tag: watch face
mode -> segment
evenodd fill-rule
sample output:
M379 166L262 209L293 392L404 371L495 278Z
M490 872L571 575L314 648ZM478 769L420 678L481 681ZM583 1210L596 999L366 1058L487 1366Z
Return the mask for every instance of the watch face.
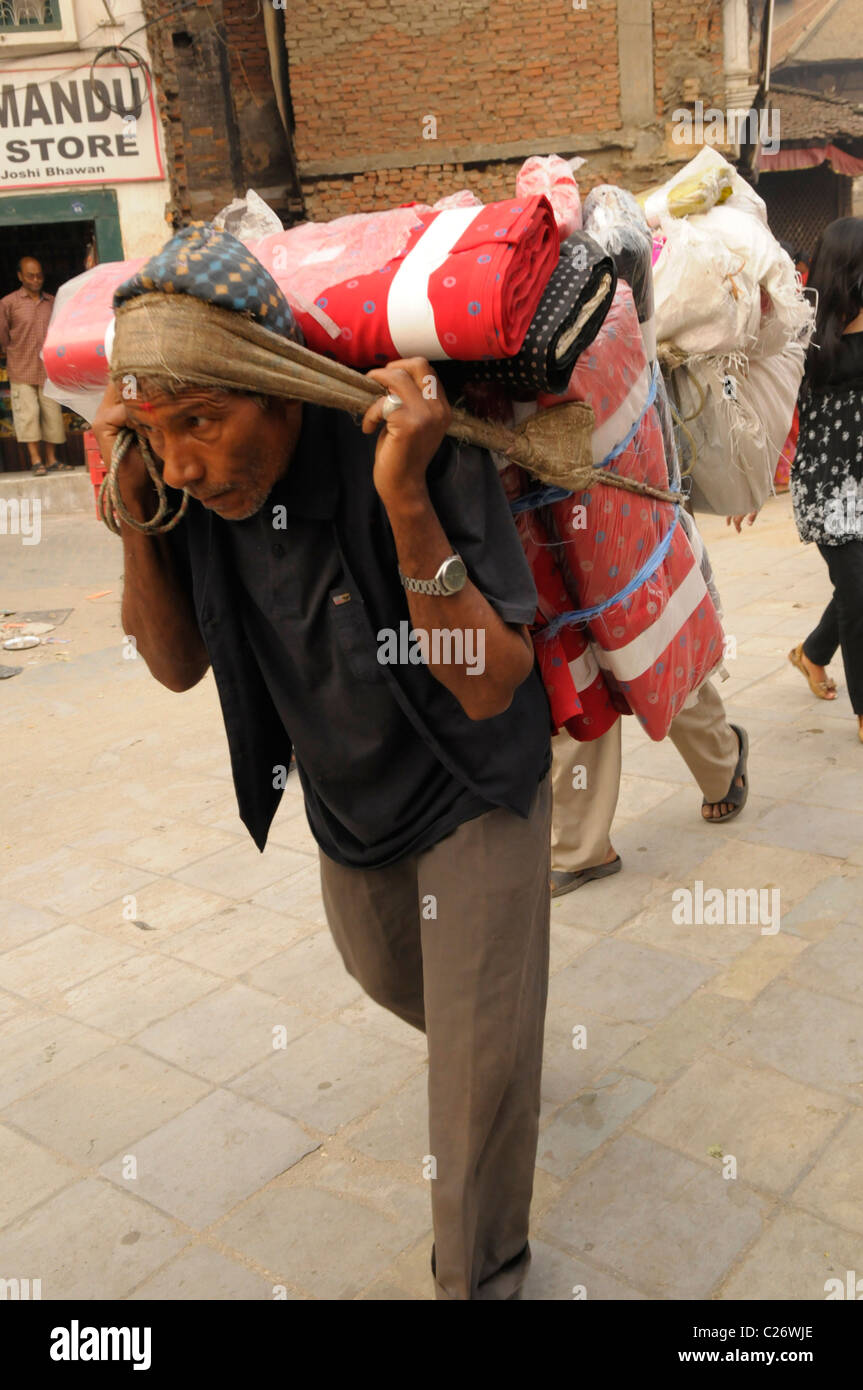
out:
M456 593L462 589L467 579L466 567L460 557L454 556L445 561L441 575L441 583L448 593Z

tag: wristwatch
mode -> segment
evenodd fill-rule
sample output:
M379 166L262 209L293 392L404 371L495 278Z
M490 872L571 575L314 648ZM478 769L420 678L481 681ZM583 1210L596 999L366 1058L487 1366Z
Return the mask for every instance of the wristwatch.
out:
M467 580L467 570L460 556L454 553L443 561L432 580L416 579L405 576L399 569L401 581L405 589L411 592L434 596L453 596L463 588Z

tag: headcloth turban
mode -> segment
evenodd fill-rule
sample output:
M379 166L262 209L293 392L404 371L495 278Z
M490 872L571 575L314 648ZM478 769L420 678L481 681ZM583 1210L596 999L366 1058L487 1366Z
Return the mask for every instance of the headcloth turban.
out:
M162 384L168 389L189 385L286 396L292 395L290 380L282 367L286 341L302 344L302 335L286 298L270 274L244 245L233 236L206 223L195 223L179 232L114 294L115 331L111 354L111 376L117 382L130 376Z

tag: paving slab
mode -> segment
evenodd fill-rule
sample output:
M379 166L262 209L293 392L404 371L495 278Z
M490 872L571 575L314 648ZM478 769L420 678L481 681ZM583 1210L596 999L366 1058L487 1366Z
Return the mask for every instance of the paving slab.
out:
M171 935L160 942L161 949L178 959L230 978L242 975L294 944L311 931L310 924L273 913L248 902L229 906L194 925Z
M77 1169L47 1152L43 1147L0 1122L0 1172L2 1176L0 1187L0 1230L62 1188L76 1182L80 1176Z
M858 1277L861 1269L861 1240L859 1234L851 1233L803 1211L779 1210L763 1235L751 1248L732 1275L722 1285L718 1295L725 1300L783 1300L795 1301L826 1300L829 1294L837 1295L837 1284L845 1290L850 1270Z
M262 992L237 983L209 994L141 1032L136 1039L139 1046L213 1083L219 1083L245 1072L255 1063L272 1056L274 1048L301 1035L315 1026L315 1018Z
M47 999L133 956L132 948L110 940L96 933L74 925L65 925L37 937L0 955L0 982L7 989L33 1000Z
M250 838L201 859L176 873L178 881L212 891L231 899L247 899L278 881L308 866L309 858L282 847L273 847L265 854L260 854Z
M127 1146L201 1098L209 1089L207 1084L132 1047L119 1046L106 1051L41 1087L39 1091L5 1108L1 1117L58 1153L78 1163L95 1167L122 1145Z
M273 1185L255 1196L218 1227L218 1239L270 1271L318 1299L352 1299L371 1283L401 1250L416 1239L391 1218L372 1206L338 1194L317 1189Z
M539 1234L579 1255L587 1254L655 1299L705 1299L742 1249L760 1233L768 1205L754 1193L730 1182L699 1164L636 1134L623 1134L578 1172L558 1204L540 1221Z
M176 1223L147 1204L92 1177L69 1186L0 1234L0 1266L9 1277L41 1278L43 1300L85 1300L104 1301L124 1298L136 1284L174 1255L189 1240Z
M547 1013L541 1092L543 1098L553 1109L573 1101L580 1091L612 1067L646 1035L646 1029L632 1023L602 1017L589 1010L563 1003L558 1007L551 1007Z
M539 1239L532 1239L531 1244L532 1261L523 1290L523 1300L528 1301L639 1301L647 1297L614 1276Z
M717 1042L743 1010L743 1002L709 993L701 990L671 1011L653 1030L620 1056L619 1066L658 1083L670 1081L710 1045Z
M90 858L76 851L62 848L22 868L15 869L4 876L4 891L6 895L26 905L34 905L52 910L67 919L76 917L100 906L116 896L135 892L154 879L152 874L133 867L127 867L101 859Z
M190 1245L179 1255L142 1283L128 1296L132 1301L249 1301L272 1300L275 1296L272 1282L233 1259L205 1245Z
M169 820L158 828L111 851L111 857L121 862L160 874L169 874L219 852L228 850L237 845L237 837L213 827Z
M574 1101L562 1108L548 1125L543 1128L538 1148L537 1162L539 1167L563 1179L568 1177L584 1159L608 1139L641 1107L655 1094L655 1086L639 1078L618 1073L610 1073L598 1079L593 1088L581 1092Z
M419 1173L428 1147L428 1080L426 1071L421 1071L386 1099L346 1140L351 1148L375 1160L399 1162L412 1167Z
M127 1154L119 1154L102 1166L101 1173L122 1189L130 1191L196 1230L204 1229L317 1146L296 1123L252 1102L222 1090L212 1093L131 1146L129 1153L137 1163L137 1177L123 1177Z
M722 1168L726 1155L735 1159L736 1176L725 1181L740 1180L778 1195L786 1192L808 1168L840 1126L849 1109L841 1100L768 1071L742 1067L712 1053L700 1058L667 1091L642 1110L634 1119L633 1129L700 1162Z
M61 919L57 914L48 912L41 908L4 898L0 898L0 951L6 951L47 932L61 925Z
M841 920L863 925L863 874L850 870L840 875L835 875L822 881L789 911L783 915L782 929L796 934L808 935L807 929L814 923L834 923Z
M723 1040L722 1051L731 1060L771 1067L790 1078L844 1095L860 1105L863 1095L863 1007L800 987L789 981L779 980L767 988L748 1011L738 1016Z
M362 988L347 971L329 931L325 929L311 932L307 930L296 943L246 973L246 979L258 988L277 994L285 1000L320 1016L329 1016L357 1001L363 994Z
M23 1010L5 1022L0 1033L0 1111L12 1102L67 1073L84 1061L109 1048L114 1041L104 1033L78 1023L73 1020L43 1015L35 1010Z
M61 1005L64 1011L78 1020L121 1038L129 1038L150 1024L194 1000L222 986L224 982L219 976L168 958L139 954L129 960L66 992Z
M789 977L803 986L859 1004L863 1004L863 925L843 922L837 925L819 941L811 946L793 962Z
M595 880L564 896L552 900L551 921L555 924L576 926L594 933L604 934L612 932L623 923L633 918L644 902L663 886L648 874L639 872L635 864L627 861L620 873L604 880Z
M320 869L317 861L311 862L306 855L304 861L305 867L287 877L279 880L253 895L252 901L266 909L285 913L292 918L299 918L323 927L327 925L321 892Z
M569 1006L574 1023L578 1021L580 1007L588 1007L593 1011L623 1021L648 1024L654 1023L711 977L712 969L685 957L640 946L616 937L600 940L597 945L552 977L549 986L549 1007L556 1009Z
M374 1110L387 1090L404 1080L421 1065L414 1051L374 1038L369 1034L362 1036L331 1020L320 1024L232 1081L231 1089L318 1130L327 1133Z
M81 919L82 924L93 930L106 932L117 939L141 949L160 946L167 936L213 917L233 904L225 897L180 883L174 877L155 880L135 892L132 905L123 899L115 899ZM129 917L133 906L131 917L145 924L144 932Z
M855 1111L840 1129L836 1131L821 1155L797 1187L793 1196L794 1204L815 1213L834 1224L863 1235L863 1114Z

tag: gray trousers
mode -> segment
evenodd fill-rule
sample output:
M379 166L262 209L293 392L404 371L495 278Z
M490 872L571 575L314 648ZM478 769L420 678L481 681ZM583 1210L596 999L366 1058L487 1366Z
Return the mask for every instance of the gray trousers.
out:
M374 1000L428 1035L429 1154L434 1157L436 1174L430 1182L434 1231L435 1291L437 1299L503 1300L512 1297L524 1281L530 1262L528 1230L538 1132L543 1039L549 962L549 854L551 779L548 775L538 788L528 820L499 808L466 823L429 850L380 870L345 868L321 853L322 892L330 929L348 971ZM425 1153L418 1135L417 1165Z

